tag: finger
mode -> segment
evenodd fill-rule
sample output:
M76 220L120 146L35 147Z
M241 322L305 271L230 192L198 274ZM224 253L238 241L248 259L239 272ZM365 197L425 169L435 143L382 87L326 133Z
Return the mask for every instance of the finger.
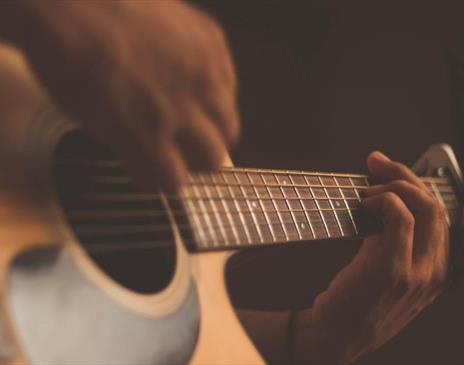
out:
M370 215L379 219L383 222L384 230L383 235L385 244L380 248L384 253L383 258L392 265L402 270L406 267L410 267L412 263L414 219L411 213L401 199L395 194L391 192L387 192L378 195L369 197L363 200L361 204L364 210Z
M390 159L382 153L378 151L373 151L368 157L367 162L367 166L370 173L376 178L382 181L401 180L406 180L420 188L424 190L429 191L426 187L424 183L405 165Z
M228 147L232 146L237 142L240 132L240 120L235 97L232 91L221 85L219 88L215 88L206 94L204 97L203 103L204 109L210 119L211 123L214 124L222 135L225 142Z
M223 138L216 127L212 123L208 116L196 105L190 107L184 117L189 119L182 129L178 131L176 138L176 142L183 156L191 170L202 171L208 171L218 168L227 154L227 150Z
M232 89L235 95L237 85L237 81L234 62L230 52L230 49L227 37L220 25L213 19L209 16L207 16L209 21L210 26L208 30L211 37L212 38L211 47L216 50L215 65L220 78Z
M413 215L415 220L413 258L416 263L423 265L432 267L435 259L436 252L443 243L443 232L446 227L446 223L443 210L438 201L430 195L410 182L403 180L396 180L387 184L374 186L370 187L366 192L366 196L370 197L389 192L396 194L406 205L409 210Z
M173 142L167 138L160 138L147 134L137 135L131 131L125 133L124 137L114 138L110 141L119 157L126 163L127 170L133 178L135 183L140 190L148 192L157 192L161 189L170 192L176 192L186 179L187 169L182 157Z

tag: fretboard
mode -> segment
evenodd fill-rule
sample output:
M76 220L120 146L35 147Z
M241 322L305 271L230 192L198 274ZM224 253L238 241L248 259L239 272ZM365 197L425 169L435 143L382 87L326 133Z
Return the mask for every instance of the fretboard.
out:
M176 210L176 218L181 228L188 226L188 230L182 229L187 246L195 250L228 249L313 240L361 237L374 232L380 225L370 223L362 214L360 203L370 183L368 176L353 174L318 173L236 168L226 168L214 173L191 176L188 183L173 204L179 208L179 200L182 204L182 211ZM421 179L446 209L449 223L454 223L457 207L456 197L449 179L445 177L425 177Z

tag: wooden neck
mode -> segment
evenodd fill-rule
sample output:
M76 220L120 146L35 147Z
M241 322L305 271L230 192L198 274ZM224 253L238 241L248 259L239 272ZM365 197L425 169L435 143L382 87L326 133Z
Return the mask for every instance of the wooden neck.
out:
M361 237L380 229L380 225L372 224L362 214L360 203L365 191L370 184L368 176L353 174L318 173L237 168L225 168L215 173L192 176L178 197L170 199L178 225L188 247L194 251L221 249L231 249L299 241ZM425 178L421 179L447 210L449 223L452 224L456 218L457 202L451 183L447 177Z

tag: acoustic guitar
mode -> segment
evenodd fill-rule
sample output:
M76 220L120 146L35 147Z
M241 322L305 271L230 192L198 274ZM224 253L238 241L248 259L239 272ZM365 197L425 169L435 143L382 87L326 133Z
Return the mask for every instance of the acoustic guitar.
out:
M67 118L55 108L31 72L20 51L1 45L0 56L0 172L0 364L260 364L264 362L239 322L229 300L224 278L224 268L229 257L239 250L282 245L290 243L360 237L373 230L359 208L363 192L369 185L369 177L357 174L323 173L226 167L214 173L192 176L178 195L137 193L122 165L106 148L93 142L80 132L77 124ZM456 226L462 194L462 175L451 148L446 145L435 145L416 163L415 170L447 210L450 227Z

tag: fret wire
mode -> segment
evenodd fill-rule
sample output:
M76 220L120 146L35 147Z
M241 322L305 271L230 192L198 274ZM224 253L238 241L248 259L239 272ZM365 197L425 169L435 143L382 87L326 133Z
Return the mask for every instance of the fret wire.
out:
M332 173L313 171L310 172L294 170L286 170L264 169L257 168L235 167L221 167L220 170L239 171L254 172L261 173L284 174L292 174L302 176L315 176L319 175L322 176L335 176L339 177L360 178L368 178L368 176L363 174L337 173ZM442 182L446 183L450 180L448 178L440 177L420 177L421 179L428 180L432 180L439 183Z
M306 228L307 222L300 222L297 217L297 212L303 213L303 216L307 219L306 214L305 214L299 209L295 209L292 207L290 207L288 200L286 203L289 205L294 223L300 238L307 238L307 230ZM296 193L295 188L292 187L293 190L296 195ZM301 205L301 201L298 201L298 204L302 207ZM312 230L310 229L310 230L312 234ZM313 234L312 237L314 237Z
M246 238L246 242L242 242L245 243L251 244L252 242L251 235L245 222L245 220L242 213L239 208L240 208L237 202L238 199L235 199L235 194L234 194L232 189L231 186L227 186L229 193L232 196L234 204L237 209L239 218L242 224L243 230L245 232Z
M273 242L274 241L278 240L277 239L274 229L271 228L271 223L268 216L265 211L263 204L261 200L262 197L259 195L258 190L256 187L256 185L253 185L253 187L255 194L256 194L258 203L260 207L265 220L269 227L270 227L269 230L271 234ZM262 181L262 178L260 174L257 174L257 175ZM249 180L252 181L251 177L247 173Z
M318 214L321 218L323 224L325 228L326 234L327 232L327 237L331 237L328 227L323 214L322 214L320 205L318 199L316 199L316 195L314 193L313 189L309 184L310 184L308 179L305 176L305 179L308 184L309 190L310 190L311 194L314 198L315 203L318 209Z
M287 184L277 183L253 184L235 183L226 183L228 182L222 183L207 183L206 185L235 186L246 186L246 187L250 186L265 187L263 186L270 187L301 187L324 188L332 188L333 186L324 184L320 185L316 185L308 183L309 184L301 184L291 183L291 185ZM353 182L353 185L338 185L342 189L350 189L355 188L361 190L366 190L370 188L370 186L355 185ZM448 192L452 192L453 190L449 184L441 184L446 186L443 186L439 191ZM204 183L195 181L187 183L190 185L205 185ZM318 178L317 176L314 177Z
M280 225L283 231L285 236L285 240L290 240L290 235L286 226L283 221L282 215L279 209L278 211L276 206L276 214L280 223ZM274 203L275 205L275 202Z
M264 169L259 168L233 167L222 167L221 170L255 172L263 174L269 173L268 174L280 175L283 174L293 174L303 176L314 176L319 175L326 176L330 176L330 173L320 172L314 172L316 171L309 172L294 170L286 170ZM355 177L362 177L366 175L355 174L343 173L337 173L337 176L341 176L346 177L350 176Z
M204 199L211 199L224 201L225 200L234 200L232 201L241 200L248 200L245 198L226 198L215 197L209 198L205 196L200 197L177 197L182 201L190 201L188 202L196 201ZM78 196L81 199L90 199L95 200L99 198L112 198L107 194L82 194ZM123 194L118 194L113 196L113 202L114 201L132 202L137 201L141 201L140 199L131 198L134 200L126 199L114 199L117 198L121 198ZM326 198L306 198L302 199L298 198L288 198L288 200L297 200L302 201L306 200L310 201L321 200L330 200ZM456 197L443 197L443 202L457 203ZM341 200L361 202L359 198L332 198L332 200ZM261 198L260 200L268 201L277 200L285 200L282 198ZM149 201L152 199L144 199L143 201ZM105 200L112 200L112 199L102 199Z
M330 198L327 190L326 187L323 187L324 192L329 201L329 203L332 209L334 216L335 216L338 227L342 236L344 235L344 232L340 223L339 217L338 216L335 211L333 203L332 204L332 199ZM318 176L319 182L320 180L321 185L323 185L323 182L320 176Z
M234 221L226 203L223 199L219 199L220 204L223 206L226 217L227 215L227 219L230 223L230 224L235 241L238 245L240 243L240 239L235 225L235 221ZM220 189L216 186L215 187L215 188L219 196L222 196L222 193Z
M347 178L349 179L350 183L352 186L355 193L357 197L357 200L360 204L362 199L360 196L358 191L353 182L351 177Z
M207 233L210 234L211 234L213 246L217 245L216 244L217 238L211 228L213 224L209 214L204 214L205 216L206 227L209 232ZM206 213L206 210L204 206L203 199L198 199L198 202L200 206L200 209L201 211ZM198 195L199 191L193 185L193 191L195 195Z
M273 197L271 192L270 187L266 186L270 200L272 200L272 204L274 205L274 210L277 216L280 223L280 225L285 237L285 240L290 240L290 238L286 228L283 222L281 214L279 213L279 209L276 204L276 200L281 200L283 199L278 199ZM273 178L277 181L274 174L272 174Z
M280 226L287 240L293 240L296 232L301 239L305 235L300 229L296 213L301 211L289 202L295 200L301 202L306 199L299 199L287 194L284 187L291 188L303 187L309 188L314 198L307 199L315 202L317 209L303 209L313 235L316 239L317 234L313 226L308 212L315 211L319 214L328 236L334 236L330 232L326 218L322 212L330 210L336 219L341 235L345 234L340 217L337 212L345 209L336 209L335 202L342 200L357 233L358 230L348 201L361 201L361 192L369 187L359 185L356 179L364 179L368 185L365 175L339 174L338 176L347 177L351 185L339 185L335 174L323 173L304 173L296 176L312 176L318 178L320 185L310 185L308 179L306 185L292 183L292 177L286 171L264 170L267 175L271 171L277 182L281 181L277 176L287 175L289 182L273 184L248 184L241 179L235 178L240 183L213 183L202 181L202 185L205 195L203 197L196 181L191 182L190 186L195 196L183 199L188 208L195 211L191 223L197 227L196 232L204 238L204 242L217 242L222 235L225 246L229 245L232 236L226 230L226 222L221 214L222 212L214 201L219 199L226 210L226 214L232 224L230 226L235 228L232 215L221 197L216 197L208 187L212 186L219 191L218 186L226 186L231 193L238 219L242 222L243 231L251 244L257 237L261 242L265 242L264 233L259 224L256 211L252 209L253 196L237 197L231 187L236 186L245 194L246 187L250 187L253 191L257 201L261 207L267 226L272 227L276 224ZM446 202L455 202L455 196L448 196L453 193L447 178L421 178L446 208L450 209ZM271 196L268 200L272 201L275 212L278 218L278 223L272 223L266 212L262 199L257 192L257 188L264 186L269 194L272 187L279 188L284 198L275 198ZM331 177L335 180L336 186L342 198L330 198L328 190L334 186L324 184L322 177ZM313 188L320 188L324 192L325 198L316 198ZM357 199L347 197L344 190L353 189ZM280 209L275 201L284 201L289 210ZM241 209L241 205L236 201L245 201L250 210ZM322 208L321 203L324 199L328 202L331 209ZM247 171L242 169L230 170L234 175ZM253 232L253 239L249 225L253 221L256 228ZM232 229L232 233L236 236L239 244L239 235L237 230ZM269 229L273 239L277 239L274 229ZM198 216L204 216L203 223ZM117 184L124 179L116 179ZM246 172L247 180L252 181ZM200 175L197 179L206 179ZM289 231L293 225L296 229L294 233L293 228ZM246 219L243 213L247 213ZM285 217L282 213L288 213ZM212 212L212 216L207 215Z
M305 208L303 205L302 201L304 200L303 196L301 194L301 190L295 189L297 195L299 199L299 202L301 206L305 216L311 232L313 238L317 238L316 232L314 228L310 218L309 213Z
M301 227L299 222L297 221L296 214L294 214L300 210L296 211L295 211L292 209L290 209L290 214L293 220L293 222L296 228L298 234L300 238L304 238L304 231L301 231L305 228L303 227Z
M162 225L146 225L147 228L136 227L130 226L132 230L128 230L122 226L113 227L115 226L109 226L105 227L109 232L113 232L116 230L122 230L125 232L131 231L142 232L155 232L168 230L172 230L172 225L168 224ZM80 231L81 234L88 234L93 231L95 235L99 234L95 232L101 232L101 234L108 233L102 229L94 228L80 228L76 227L76 232ZM189 229L192 227L187 224L180 224L176 227L181 230L184 229ZM219 228L217 225L212 226L213 229ZM263 225L267 225L267 223L257 223ZM190 211L189 214L193 214ZM280 224L281 223L275 223Z
M261 230L261 228L257 221L254 213L250 204L250 200L251 201L247 196L244 187L245 184L240 187L243 195L244 195L246 202L247 200L247 205L248 205L251 218L256 227L260 241L260 242L264 242L263 234ZM253 190L254 191L252 184L249 184L249 185ZM248 176L246 175L245 175L243 176ZM238 179L237 179L238 181L240 180Z
M160 193L156 194L152 193L137 193L100 193L89 194L92 196L99 196L97 195L106 196L116 195L119 197L131 197L134 199L139 199L139 200L151 198L160 198L161 195L163 195L167 198L172 199L179 199L179 195L171 195ZM350 186L340 186L341 189L355 189L358 194L358 190L365 190L369 188L367 187L357 186L353 184ZM446 190L444 189L439 189L435 184L435 188L443 194L453 194L454 192L452 188L448 185ZM314 187L321 188L328 187L330 186L308 185L293 185L293 187ZM287 185L280 185L276 184L268 185L262 185L258 184L257 187L272 187L289 186ZM215 184L215 186L222 186L226 187L237 186L243 186L239 184ZM195 186L199 184L190 184L185 186ZM248 185L251 187L256 185Z
M127 212L123 210L117 211L112 211L110 214L106 211L101 211L97 212L93 211L87 211L79 210L68 212L69 217L74 220L84 219L107 218L153 218L154 216L165 215L166 212L162 210L143 210L143 209L136 212L133 211ZM307 208L307 209L302 208L301 210L296 210L297 212L326 211L332 211L332 208L324 209L326 208L316 209ZM172 210L173 214L177 216L182 215L183 210ZM227 214L231 212L226 208L223 210L216 210L220 214ZM360 208L335 208L336 211L342 211L350 209L356 210ZM214 210L206 210L204 214L214 213ZM249 212L246 210L237 210L236 213L240 212ZM286 212L290 213L290 210L281 210L282 212ZM453 206L445 205L449 208Z
M257 212L255 213L260 216L262 221L266 222L268 225L265 230L266 232L266 236L268 237L270 236L272 240L276 240L276 236L274 232L269 225L270 221L268 215L266 215L261 200L262 197L258 190L254 185L252 189L254 194L256 198L256 207L254 208ZM251 183L255 184L257 179L262 182L262 177L258 174L254 174L246 173L249 180Z
M95 244L91 247L86 248L90 252L105 252L125 249L121 248L121 244L115 244L103 243L101 250L99 244ZM124 245L127 250L145 250L156 249L162 246L166 247L172 245L172 241L168 241L156 241L156 244L150 245L147 244L146 247L139 247L136 245ZM211 246L204 245L200 242L190 239L184 239L183 241L187 246L194 247L199 251L208 250ZM284 245L287 243L283 241L267 241L261 244L264 245ZM293 239L289 242L301 242L308 241L308 237L304 239ZM233 246L229 247L229 249L239 248L242 246L238 244ZM221 249L221 247L218 248Z
M191 223L193 231L198 233L199 235L204 237L199 241L203 245L207 247L212 243L215 239L210 233L206 219L205 215L209 213L200 210L202 209L197 209L195 203L198 203L197 200L188 200L189 205L191 209L189 214L187 206L184 206L185 214ZM196 227L195 223L190 220L190 216L192 216L196 222ZM191 192L194 194L196 192Z
M289 209L288 210L290 216L293 222L289 222L285 225L285 228L288 232L289 228L287 224L292 225L293 223L294 229L299 238L302 239L303 235L296 221L295 215L293 213L292 208L289 202L289 197L288 199L285 189L284 191L284 187L290 187L289 183L290 179L288 175L284 175L282 182L282 184L276 176L277 183L278 181L279 188L284 200L286 205ZM296 199L291 199L294 200Z
M223 223L222 218L221 220L217 211L217 207L215 203L216 200L212 199L207 199L210 201L210 205L212 208L213 212L212 216L215 217L215 221L217 221L219 225L219 228L221 233L224 238L224 243L229 246L229 237L224 227L223 228ZM211 193L207 187L208 186L203 186L203 188L206 194L209 198L211 197Z
M166 226L161 226L162 229L168 229L170 230L172 228L171 225L164 225ZM179 225L179 229L181 229L185 227L190 228L190 226L186 225L188 226ZM217 227L213 226L214 227L210 227L215 230ZM262 224L266 224L268 223L264 223ZM317 238L316 236L313 238ZM191 212L188 213L192 214ZM277 223L277 224L281 225L278 223Z
M124 218L126 211L119 211L118 214L108 214L107 212L98 212L102 214L96 214L92 211L88 212L80 211L75 211L69 213L70 220L75 222L81 219L114 218L114 215L120 218ZM161 210L157 211L153 210L151 211L140 211L140 214L137 214L138 217L142 217L153 218L153 215L161 215L165 216L166 212ZM214 212L209 210L203 212L199 212L193 208L193 210L188 210L189 213L194 214L209 214ZM361 210L361 208L340 208L335 210L342 212L352 210L354 211ZM186 215L185 211L179 210L172 210L173 214L177 217L182 215L182 214ZM458 208L458 205L453 205L445 204L445 208L449 210L454 210ZM297 210L297 212L318 212L320 209L306 209L304 210ZM127 217L134 217L134 215L127 211ZM226 214L229 212L225 210L223 211L219 211L220 216L222 213ZM326 209L322 208L321 211L332 211L332 209ZM285 213L290 213L290 210L281 210ZM249 211L242 210L245 213ZM239 211L235 212L238 213Z
M321 209L315 208L317 209L310 209L298 210L298 212L315 212L328 211L332 212L334 210L331 208L319 208ZM354 211L361 210L360 206L359 208L336 208L335 211L344 212L342 211L350 210ZM243 210L237 210L231 213L251 213L251 211L249 210L245 210L241 209ZM209 210L200 212L195 211L195 213L200 214L209 214L214 213L213 211ZM457 206L453 205L452 206L448 205L443 206L449 209L457 209ZM286 213L291 213L291 210L288 210L280 209L279 212ZM219 211L220 214L224 213L225 214L228 212L224 211ZM276 213L278 212L276 209L272 212ZM161 210L160 213L162 213Z
M356 223L351 210L351 207L349 207L347 200L344 193L343 193L342 189L339 188L339 184L337 179L338 178L334 177L335 182L338 188L339 192L342 197L343 202L347 210L350 217L350 219L356 234L357 236L359 233L359 231Z
M155 228L163 230L170 230L172 229L171 225L158 226L152 225L151 230L144 230L142 231L149 232L153 232L156 231L152 228ZM184 228L190 228L190 225L180 225L177 227L181 230ZM195 245L200 246L201 246L202 242L198 242L194 241ZM211 229L215 231L218 227L216 226L211 227ZM292 237L292 241L299 241L299 239L293 238ZM271 241L267 241L263 243L274 243ZM185 240L185 242L189 242L192 240ZM268 223L264 223L262 224L266 224ZM137 231L141 231L140 229ZM279 224L280 226L280 223L276 223Z
M260 198L260 204L266 217L266 220L271 223L271 227L273 235L277 241L282 240L287 240L287 237L283 227L280 222L280 218L277 211L275 207L275 203L272 199L270 189L264 186L263 188L266 193L266 198ZM272 216L277 219L277 227L273 222L270 217ZM264 181L264 176L260 174L261 179ZM266 202L270 204L265 205Z
M196 214L192 214L188 215L186 214L192 226L192 229L196 235L201 236L198 238L202 241L207 242L206 232L200 221L200 217ZM190 201L185 201L186 204L192 208L194 208L193 205L193 201L188 200ZM176 212L173 212L174 216L175 216ZM196 228L198 229L194 229L194 226L198 227ZM187 209L186 205L184 209Z

